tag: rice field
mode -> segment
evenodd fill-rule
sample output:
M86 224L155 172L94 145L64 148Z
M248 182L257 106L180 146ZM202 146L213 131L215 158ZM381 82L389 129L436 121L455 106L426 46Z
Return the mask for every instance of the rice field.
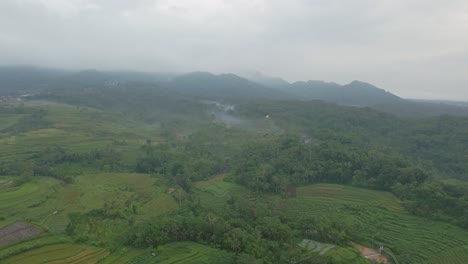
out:
M230 197L235 196L242 195L246 195L250 193L246 188L241 186L237 184L232 183L223 181L223 176L219 176L213 178L206 181L202 181L195 183L195 188L194 192L199 200L200 205L211 210L221 210L225 207L226 203Z
M111 253L104 249L82 245L72 244L58 244L54 245L46 246L31 250L4 260L1 263L10 264L20 263L25 264L48 263L53 264L68 264L91 263L97 263L107 257Z
M324 255L325 254L329 251L336 247L335 245L331 244L321 243L313 240L305 239L299 243L299 246L310 251L312 251L320 255Z
M4 220L0 222L0 229L5 224L17 221L27 221L45 228L50 232L56 233L63 232L69 221L68 214L74 212L86 212L103 207L105 203L123 206L127 201L131 200L139 210L135 220L140 221L169 212L177 208L176 201L162 188L153 186L155 179L148 175L144 174L120 173L104 173L100 174L90 174L79 176L74 184L63 185L57 180L45 177L38 178L33 182L27 183L17 187L12 186L3 188L0 193L0 211ZM0 178L6 183L10 178Z
M382 243L396 255L400 263L444 263L465 263L468 258L468 253L465 249L468 245L468 232L455 226L448 224L410 215L404 211L398 199L389 193L369 190L347 186L328 184L319 184L298 188L297 198L284 200L278 198L273 201L281 212L301 216L307 216L332 219L350 225L352 238L358 243L371 247ZM447 253L445 259L437 259ZM444 260L449 258L451 262Z
M25 159L51 146L59 146L66 149L78 152L82 152L102 148L111 144L116 140L120 140L126 144L125 148L134 152L149 138L156 142L154 127L125 118L118 114L112 113L107 113L96 109L88 108L84 109L62 104L46 104L27 102L26 107L46 110L47 114L43 118L51 125L47 128L38 129L20 133L10 132L1 133L2 129L6 129L16 124L26 114L4 114L0 113L0 146L0 161L10 161L14 160Z
M429 262L430 264L439 263L461 264L465 264L467 262L468 250L468 245L463 245L465 246L461 246L455 247L444 252L435 257Z
M50 245L65 244L72 242L70 238L64 235L50 235L48 236L40 236L40 237L24 241L6 247L0 248L0 262L3 263L3 260L32 250Z
M168 264L185 263L192 264L199 263L197 264L206 263L230 263L235 255L222 250L216 249L196 243L190 242L179 242L163 245L153 252L148 252L132 259L127 264Z

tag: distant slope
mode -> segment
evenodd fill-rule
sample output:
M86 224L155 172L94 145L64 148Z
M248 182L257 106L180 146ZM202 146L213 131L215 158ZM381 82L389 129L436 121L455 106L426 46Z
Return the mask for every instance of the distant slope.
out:
M341 85L333 82L317 81L319 80L299 81L291 84L280 78L270 77L258 73L249 76L250 80L260 83L266 86L280 90L291 95L300 100L319 100L348 106L369 107L381 111L401 116L418 117L424 117L445 115L468 116L468 102L456 102L440 100L421 100L403 99L391 93L366 82L354 81L345 85Z
M361 106L370 106L383 103L392 103L401 101L402 99L382 89L376 87L368 83L358 81L354 81L346 85L342 85L320 81L309 81L305 82L296 82L291 85L289 91L305 99L313 99L336 103L344 105Z
M291 84L283 79L278 77L273 77L265 75L259 72L256 72L252 73L246 73L239 75L249 80L271 88L287 90Z
M5 94L24 94L42 90L48 88L51 83L69 74L67 71L28 66L0 66L0 95Z
M425 101L405 100L401 100L397 102L378 104L371 106L373 108L377 110L390 113L401 116L418 117L427 117L444 115L461 116L468 116L468 105L459 104L459 105L444 103L436 101Z
M403 99L391 93L366 82L354 81L344 86L336 83L312 80L290 83L280 78L266 76L258 73L251 75L248 79L232 74L221 74L217 75L205 72L196 72L184 74L168 73L156 73L125 71L101 71L95 70L73 71L58 70L29 66L0 66L0 96L13 96L7 100L12 100L21 95L42 93L46 91L51 94L58 90L96 89L107 88L118 90L123 89L132 89L136 87L145 87L149 89L153 89L155 94L169 96L173 95L212 100L225 99L249 99L298 100L302 101L319 100L343 105L361 107L371 107L377 110L402 116L419 117L446 115L468 116L468 103L437 101L409 100Z
M293 98L291 95L259 84L233 74L224 74L216 75L205 72L195 72L175 77L169 84L171 88L180 93L193 95L193 96L213 98L255 98L278 99Z

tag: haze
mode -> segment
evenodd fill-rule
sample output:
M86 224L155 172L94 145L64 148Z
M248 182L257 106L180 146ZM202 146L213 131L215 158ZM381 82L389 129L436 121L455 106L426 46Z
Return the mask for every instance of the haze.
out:
M185 71L238 72L260 71L269 75L282 77L290 81L314 79L346 83L356 79L369 82L403 97L411 98L468 100L468 2L463 0L444 1L432 0L357 0L353 1L247 0L230 1L212 0L191 1L187 0L132 0L1 0L0 5L0 64L28 64L75 69L93 68L100 69L122 69L152 71Z

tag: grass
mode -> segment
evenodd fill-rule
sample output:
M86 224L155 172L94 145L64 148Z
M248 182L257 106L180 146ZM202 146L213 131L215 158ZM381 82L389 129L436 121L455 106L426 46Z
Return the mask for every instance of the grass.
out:
M0 262L3 263L3 260L13 256L15 256L25 252L29 252L29 251L34 249L39 248L50 245L54 245L59 244L68 243L72 240L68 237L63 235L56 235L52 236L45 236L33 239L27 241L23 241L20 243L14 244L4 248L0 248Z
M468 254L468 245L463 245L465 246L461 246L455 247L444 252L443 252L430 261L431 264L440 263L462 264L466 263L467 258Z
M290 215L309 216L325 219L332 219L349 225L353 240L370 248L381 242L395 253L401 263L464 263L468 256L468 232L452 225L413 216L406 213L399 200L389 193L331 184L319 184L299 188L297 198L284 200L278 196L269 196L255 202L269 202L278 210L278 214L286 213ZM132 204L136 209L135 222L143 221L176 209L177 205L171 196L166 193L164 188L154 186L155 179L146 174L118 173L104 173L92 174L86 172L76 178L75 183L66 185L55 179L42 177L18 187L13 185L10 177L0 177L0 227L16 221L26 221L43 227L53 234L63 232L69 221L68 214L74 212L83 213L102 208L106 203L113 203L122 210ZM84 152L102 148L117 142L116 148L124 153L124 160L135 160L137 151L147 138L158 143L157 131L154 127L128 119L120 115L89 108L84 109L60 104L25 103L27 107L47 109L46 118L51 127L21 133L0 132L0 162L25 159L51 146L59 146L71 151ZM155 258L148 251L122 249L112 254L100 248L73 244L66 236L54 235L30 240L0 249L0 262L5 263L28 263L35 255L63 263L97 262L104 258L103 263L200 263L222 263L222 259L232 257L229 253L194 243L176 243L160 246ZM214 211L222 211L230 197L250 194L243 186L223 181L223 175L206 181L195 183L193 190L201 206ZM117 220L97 224L96 237L103 237L111 240L126 230L128 222ZM24 114L0 114L0 130L7 130L23 118ZM326 254L331 254L339 249L333 249Z
M330 219L347 224L351 226L350 233L356 242L375 248L378 243L382 243L394 252L401 263L427 263L431 260L435 263L461 263L468 258L468 252L457 248L468 246L468 232L452 225L410 215L405 212L397 198L389 193L369 190L353 187L329 184L317 184L298 188L298 196L294 199L283 200L278 197L272 200L277 209L290 215L307 216ZM454 249L454 254L447 253L446 258L454 262L437 261L437 257Z
M64 185L55 179L43 177L38 178L33 182L27 183L19 187L12 187L4 188L0 194L0 210L5 219L1 222L5 224L15 221L28 221L44 227L52 232L62 232L68 223L68 214L74 212L87 212L94 209L101 209L105 203L113 203L121 207L130 199L137 209L136 221L142 221L158 215L163 214L175 209L177 205L171 196L165 193L164 189L153 186L155 179L145 174L117 173L104 173L102 174L90 174L79 176L74 184ZM5 182L10 178L4 178Z
M10 114L0 113L0 130L2 130L12 126L18 122L24 115L22 114Z
M144 254L149 254L148 250L126 248L122 248L115 252L114 252L110 255L100 262L100 264L125 264L129 262L131 260L140 256Z
M48 112L43 118L51 124L48 128L34 130L18 133L11 131L7 133L0 133L0 161L6 161L26 159L32 155L41 151L51 146L59 146L71 151L84 152L105 147L116 141L123 143L122 147L130 156L148 139L152 139L153 142L157 142L155 127L146 124L141 122L135 121L118 114L103 112L99 110L90 108L83 109L67 105L59 104L30 103L25 103L26 107L34 109L42 109ZM4 114L0 113L0 130L9 128L16 124L26 114Z
M230 197L237 195L246 195L250 192L245 188L237 184L225 182L223 176L219 176L210 179L206 181L202 181L195 183L195 187L194 192L200 203L204 207L213 210L221 210L225 207L226 203Z
M141 255L130 260L127 264L148 264L153 263L164 264L187 263L191 264L202 263L226 263L233 259L234 255L221 250L208 247L197 243L187 242L178 242L164 245L158 248L154 256L149 252Z
M305 239L298 245L301 247L310 251L312 251L322 255L326 254L327 252L336 247L335 245L331 244L321 243L316 241Z
M96 263L110 254L107 250L83 245L73 244L58 244L43 247L28 251L4 260L2 263L9 264L20 263L25 264L48 263L52 264L91 263Z
M40 220L48 214L52 214L54 208L50 208L47 206L47 201L52 198L60 186L59 181L51 178L38 178L31 182L29 182L18 187L14 186L10 184L2 189L0 193L0 211L4 220L0 222L0 228L9 223L16 221L31 221L37 224L41 224ZM12 182L11 178L5 177L0 177L4 181Z

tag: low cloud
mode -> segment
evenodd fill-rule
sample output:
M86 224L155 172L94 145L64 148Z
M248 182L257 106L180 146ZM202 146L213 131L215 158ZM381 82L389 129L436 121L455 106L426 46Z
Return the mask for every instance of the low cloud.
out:
M132 0L1 0L0 5L0 63L5 64L32 64L71 68L128 69L151 71L187 71L202 70L220 72L253 70L294 80L319 79L344 83L357 79L370 82L404 97L459 99L468 100L468 49L468 1L412 0L360 0L352 1L324 0L240 0L236 1L218 0Z

